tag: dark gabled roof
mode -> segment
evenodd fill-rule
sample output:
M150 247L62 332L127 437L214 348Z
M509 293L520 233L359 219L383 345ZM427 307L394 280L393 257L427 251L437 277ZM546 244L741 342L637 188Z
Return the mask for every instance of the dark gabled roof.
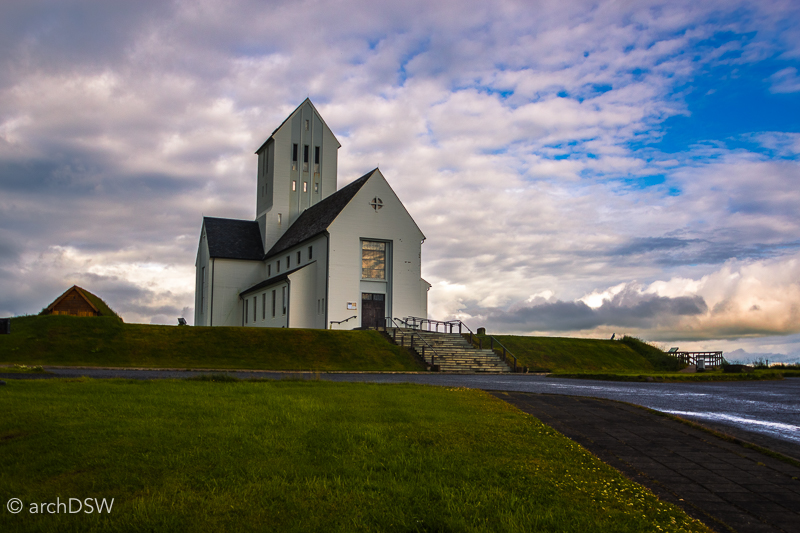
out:
M210 257L217 258L252 260L260 260L264 258L262 238L258 223L254 221L208 217L204 217L204 222Z
M267 258L279 253L296 245L325 231L366 182L378 169L376 168L314 205L305 210L292 225L273 246L266 255Z
M275 284L285 281L288 277L290 275L317 262L315 260L305 264L261 282L247 289L240 292L240 298L244 295Z

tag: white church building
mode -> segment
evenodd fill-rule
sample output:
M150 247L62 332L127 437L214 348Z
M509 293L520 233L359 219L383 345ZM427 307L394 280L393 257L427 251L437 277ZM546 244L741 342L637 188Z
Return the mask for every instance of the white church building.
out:
M203 219L196 262L195 325L348 329L381 325L385 317L427 316L427 292L431 285L421 278L421 246L425 237L379 170L372 170L337 191L337 154L340 144L308 98L257 149L256 216L254 221L208 217Z

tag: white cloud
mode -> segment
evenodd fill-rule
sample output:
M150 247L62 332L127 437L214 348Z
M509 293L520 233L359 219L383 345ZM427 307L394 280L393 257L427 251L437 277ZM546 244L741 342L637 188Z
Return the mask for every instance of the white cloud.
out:
M794 67L787 67L772 74L769 78L771 84L770 91L774 93L791 93L800 91L800 77L796 68Z

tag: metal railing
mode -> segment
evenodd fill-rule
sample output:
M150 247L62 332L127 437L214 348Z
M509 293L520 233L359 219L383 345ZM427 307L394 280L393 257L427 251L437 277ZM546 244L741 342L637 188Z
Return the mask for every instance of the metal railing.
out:
M339 324L347 322L352 319L357 318L357 315L354 315L346 319L339 321L330 321L329 328L330 329L332 329L332 325L335 324Z
M406 317L403 321L407 324L411 324L410 328L422 330L427 325L426 331L432 331L439 332L440 325L446 333L454 333L454 329L457 329L459 334L468 338L469 342L474 346L477 340L478 349L482 349L483 339L476 334L464 323L460 320L442 321L416 317ZM522 372L525 367L518 367L518 360L501 342L491 335L488 335L489 344L489 348L497 354L508 365L512 372ZM466 329L468 333L462 331ZM499 347L495 349L495 344ZM513 363L509 359L513 359Z
M399 329L412 329L409 333L410 335L410 349L420 354L423 360L427 365L426 354L426 346L430 355L430 365L432 368L435 364L435 360L439 355L430 343L427 342L420 334L413 330L413 328L409 328L406 320L389 317L385 317L384 322L384 331L388 333L388 329L392 330L392 339L397 345L397 334ZM401 331L399 346L404 346L405 336ZM419 340L418 345L420 352L415 348L414 343L415 336ZM406 327L399 327L398 323L405 324ZM388 324L392 324L393 327L389 327Z

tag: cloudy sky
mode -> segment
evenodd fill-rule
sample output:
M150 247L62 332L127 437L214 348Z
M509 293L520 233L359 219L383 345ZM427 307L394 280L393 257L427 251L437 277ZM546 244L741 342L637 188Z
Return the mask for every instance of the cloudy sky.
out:
M433 319L458 318L496 332L602 337L623 332L680 348L737 350L791 360L800 359L800 5L795 1L446 1L137 2L9 0L0 11L0 316L36 313L73 283L99 294L129 322L174 324L178 316L192 317L195 257L202 215L254 219L256 149L298 104L309 95L340 141L340 187L378 165L427 236L423 251L423 275L432 285L428 306Z

